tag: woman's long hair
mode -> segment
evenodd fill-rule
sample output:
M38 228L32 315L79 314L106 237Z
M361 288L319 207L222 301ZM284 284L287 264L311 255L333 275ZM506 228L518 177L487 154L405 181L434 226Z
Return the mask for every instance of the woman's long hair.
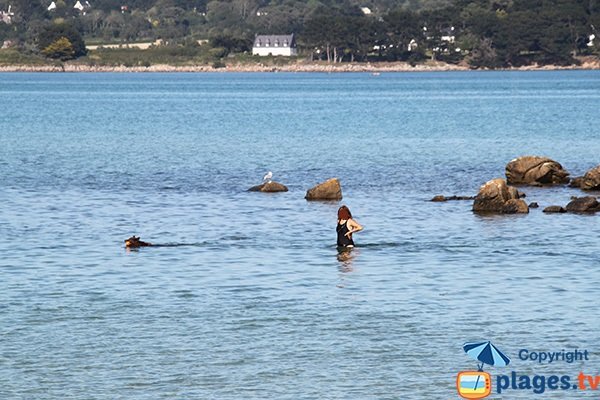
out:
M342 205L338 210L338 221L351 219L352 217L352 215L348 207L344 205Z

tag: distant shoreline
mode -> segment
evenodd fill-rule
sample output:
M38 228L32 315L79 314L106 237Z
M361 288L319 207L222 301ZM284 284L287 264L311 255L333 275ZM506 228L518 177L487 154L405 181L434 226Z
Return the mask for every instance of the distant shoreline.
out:
M81 64L74 62L57 65L0 65L0 72L123 72L127 73L156 72L210 72L215 73L238 72L307 72L330 73L362 72L371 73L396 72L436 72L459 71L532 71L571 70L600 70L600 59L582 59L580 65L561 66L551 65L534 65L515 68L493 69L473 69L463 65L458 65L432 61L414 65L402 62L350 63L343 63L333 64L320 62L308 63L298 63L283 65L245 64L230 64L220 68L215 68L210 65L177 65L159 64L148 66L109 66Z

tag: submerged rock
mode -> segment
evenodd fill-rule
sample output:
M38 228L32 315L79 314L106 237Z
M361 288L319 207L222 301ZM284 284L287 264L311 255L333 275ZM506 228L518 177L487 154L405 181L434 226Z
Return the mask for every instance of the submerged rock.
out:
M582 197L576 198L567 204L566 209L569 212L581 213L592 212L600 211L599 207L600 205L595 197L591 196Z
M305 198L307 200L342 200L342 191L340 183L338 178L332 178L315 186L307 191Z
M436 195L430 200L433 202L443 202L450 201L469 200L473 200L476 198L473 196L458 196L454 195L452 196Z
M288 188L284 185L280 183L272 181L270 181L260 185L254 186L247 190L249 191L256 192L264 192L268 193L279 192L287 192Z
M529 204L529 208L539 208L539 204L536 202L532 202Z
M583 179L583 177L578 177L571 179L571 180L569 184L570 187L579 188L581 187Z
M511 160L506 167L506 175L508 184L546 185L557 184L561 184L569 182L569 173L563 169L562 165L555 161L547 157L531 156L524 156Z
M586 172L584 176L581 178L581 182L579 187L584 190L600 190L600 165L599 165Z
M552 206L545 207L543 211L545 213L564 213L568 212L561 206L556 205L552 205Z
M520 200L522 203L513 202L506 204L511 200L519 200L519 196L517 189L511 186L508 186L505 180L501 178L499 178L487 182L481 186L473 204L473 211L480 213L503 213L528 212L528 209L527 205L523 200ZM527 210L527 211L524 211L523 204Z

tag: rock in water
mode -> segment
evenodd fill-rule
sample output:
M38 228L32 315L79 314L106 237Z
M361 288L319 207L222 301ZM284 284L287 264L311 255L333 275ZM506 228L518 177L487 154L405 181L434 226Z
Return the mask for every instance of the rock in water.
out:
M452 196L436 195L430 200L433 202L442 202L451 201L470 200L474 200L475 196L458 196L454 195Z
M557 162L546 157L532 156L523 156L510 161L506 167L506 175L508 184L547 185L569 183L569 173Z
M573 199L572 201L567 204L566 209L569 212L581 213L590 212L594 212L599 211L599 204L596 198L592 196L582 197Z
M583 177L578 177L571 179L571 180L569 184L570 187L579 188L581 187L583 181Z
M514 214L521 213L525 214L529 213L529 208L527 204L524 200L518 199L509 199L504 205L502 209L502 214Z
M581 179L579 187L584 190L600 190L600 165L586 172L585 174Z
M340 183L338 178L332 178L328 180L315 186L307 191L305 198L307 200L342 200L342 192Z
M522 210L522 206L518 206L513 202L508 208L504 208L509 200L518 200L518 192L516 188L507 185L505 179L499 178L487 182L481 186L479 192L475 198L472 211L480 213L504 213L505 211L510 211L516 207ZM527 207L527 205L523 200L523 204Z
M263 192L271 193L276 192L287 192L288 188L284 185L280 183L272 181L271 181L249 188L248 191Z
M561 206L555 205L554 205L546 207L543 211L545 213L566 213L567 211Z
M532 202L529 204L529 208L539 208L539 204L536 202Z

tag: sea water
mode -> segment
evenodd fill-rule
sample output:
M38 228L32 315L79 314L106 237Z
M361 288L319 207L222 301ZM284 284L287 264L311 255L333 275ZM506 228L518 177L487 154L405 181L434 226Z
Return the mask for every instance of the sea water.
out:
M431 203L433 195L474 195L482 183L504 175L504 167L512 158L526 154L550 156L576 176L599 164L598 113L600 102L600 71L565 71L561 72L479 72L352 74L158 74L78 74L6 73L0 75L0 399L150 399L169 398L236 399L456 399L456 373L478 367L461 349L466 341L490 340L514 361L507 367L484 367L493 376L515 370L522 374L577 375L580 370L595 374L600 364L598 299L600 295L600 215L542 214L545 205L564 205L580 191L566 187L520 188L542 207L527 215L479 216L472 213L470 201ZM365 229L354 236L358 247L347 257L338 255L335 245L336 210L345 203ZM522 348L538 351L590 350L590 362L546 365L517 359ZM343 202L306 202L306 189L333 176L342 180ZM246 192L269 170L290 192L273 194ZM134 234L151 243L174 245L126 251L123 240ZM594 398L594 392L566 392L546 391L545 398ZM533 392L513 390L505 398L531 398Z

